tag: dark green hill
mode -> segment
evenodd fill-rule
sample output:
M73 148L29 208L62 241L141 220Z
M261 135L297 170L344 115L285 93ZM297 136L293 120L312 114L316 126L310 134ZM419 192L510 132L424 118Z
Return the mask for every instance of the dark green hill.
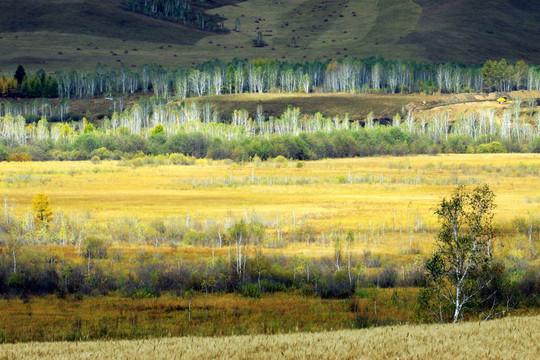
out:
M474 0L416 0L415 2L422 6L422 14L415 30L399 42L403 44L419 44L424 48L427 59L431 61L445 61L482 62L488 59L506 58L515 60L522 59L535 63L540 63L540 2L533 0L498 0L494 1Z
M295 61L317 58L332 58L382 56L386 58L437 62L456 61L471 63L504 57L510 60L524 59L531 63L540 63L540 7L536 0L466 0L258 0L232 0L208 2L208 14L217 14L225 18L225 28L234 29L239 23L239 31L224 33L210 32L126 10L120 0L12 0L0 2L0 71L13 70L19 62L31 70L41 67L50 70L69 67L78 68L94 68L97 62L112 64L121 62L134 68L148 62L157 62L166 66L187 65L218 57L226 61L236 57L270 57ZM267 47L253 48L253 41L260 31Z

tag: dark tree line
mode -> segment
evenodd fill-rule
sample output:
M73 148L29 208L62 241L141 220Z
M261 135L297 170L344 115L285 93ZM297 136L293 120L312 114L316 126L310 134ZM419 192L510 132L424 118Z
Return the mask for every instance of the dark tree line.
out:
M205 12L212 7L210 2L205 0L126 0L122 2L126 9L153 17L181 23L187 25L195 27L202 30L213 31L225 31L222 17L218 15L210 15Z
M13 76L4 76L0 78L0 97L13 97L38 98L49 98L58 97L58 81L56 76L52 75L47 75L43 69L38 70L34 75L27 74L23 67L19 66Z

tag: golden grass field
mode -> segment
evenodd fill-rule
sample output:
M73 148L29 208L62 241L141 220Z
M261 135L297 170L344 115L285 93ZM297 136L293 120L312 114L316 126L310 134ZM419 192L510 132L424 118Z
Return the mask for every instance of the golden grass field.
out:
M0 359L101 359L276 359L521 359L537 359L540 352L540 316L514 317L486 322L470 322L457 324L437 325L394 326L363 330L350 330L330 332L271 335L220 337L201 337L169 338L129 341L61 343L35 343L0 345Z
M301 163L302 167L295 161L280 163L271 161L239 164L222 161L199 160L193 166L165 165L132 167L113 161L105 161L99 164L87 162L56 162L4 163L0 165L0 192L14 207L15 215L22 216L31 209L31 199L39 192L46 192L50 197L53 211L102 223L127 217L149 222L156 218L185 218L223 222L226 217L239 219L254 212L262 219L281 221L288 225L304 223L315 228L318 233L328 233L338 227L371 237L379 232L381 241L373 247L369 242L358 242L358 252L370 246L376 252L398 255L411 242L425 252L432 248L438 226L433 211L438 202L453 191L458 183L489 184L496 195L497 206L495 224L501 228L508 226L515 217L540 214L540 154L487 154L402 157L382 157L310 161ZM310 246L308 255L330 255L333 249ZM289 250L300 251L307 250L303 244L290 245Z
M237 164L224 161L198 160L195 166L166 165L133 167L121 165L115 161L104 161L98 165L87 162L53 162L1 163L0 168L2 194L15 204L16 214L30 210L32 197L38 192L46 192L50 197L54 211L84 215L90 213L91 217L99 221L120 216L135 216L143 220L159 217L191 215L200 218L223 216L230 212L240 215L246 210L272 217L277 212L289 216L294 210L297 217L306 216L322 222L341 222L352 225L365 224L366 220L392 222L394 207L401 224L406 225L407 208L418 209L430 223L434 218L430 210L444 196L449 194L459 181L489 184L497 196L497 219L501 220L516 215L539 211L540 204L526 199L540 197L540 154L474 154L402 157L380 157L307 161L299 168L297 160L283 163L267 162Z

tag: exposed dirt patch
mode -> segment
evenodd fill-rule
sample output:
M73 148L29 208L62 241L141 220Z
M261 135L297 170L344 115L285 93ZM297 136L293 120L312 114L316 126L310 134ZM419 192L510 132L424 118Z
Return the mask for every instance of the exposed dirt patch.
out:
M523 108L527 99L533 97L540 100L540 91L513 91L515 92L501 93L503 92L484 94L458 94L439 99L429 102L418 102L408 104L407 108L411 110L417 117L423 114L429 119L436 113L449 111L452 119L457 118L460 113L466 114L472 112L477 112L487 108L493 108L499 114L506 109L510 108L511 104L507 103L499 104L496 100L504 95L512 99L522 98L522 107Z

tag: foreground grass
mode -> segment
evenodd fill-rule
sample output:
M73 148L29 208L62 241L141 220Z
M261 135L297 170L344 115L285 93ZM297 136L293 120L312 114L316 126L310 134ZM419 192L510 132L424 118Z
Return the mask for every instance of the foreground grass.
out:
M540 315L529 317L515 317L487 322L473 322L450 325L399 326L362 330L290 334L263 336L238 336L219 338L167 338L151 340L75 343L53 343L0 345L0 359L88 359L92 358L107 359L281 359L387 359L391 358L408 359L481 359L537 359L540 352Z

